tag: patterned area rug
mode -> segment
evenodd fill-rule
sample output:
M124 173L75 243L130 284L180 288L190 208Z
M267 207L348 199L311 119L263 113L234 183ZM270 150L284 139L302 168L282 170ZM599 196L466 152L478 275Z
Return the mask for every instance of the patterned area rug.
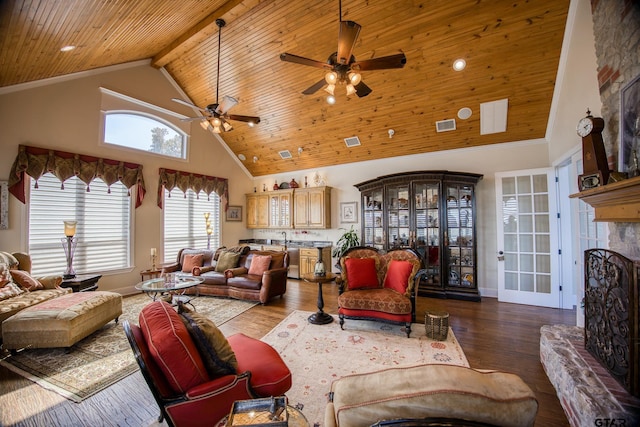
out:
M325 325L308 324L307 318L311 312L295 311L261 339L274 347L280 354L292 372L293 384L287 395L290 405L303 404L302 411L311 425L317 424L323 425L325 405L332 381L348 374L371 372L397 366L408 366L431 363L470 366L460 345L450 328L446 341L435 341L426 337L425 324L413 324L411 337L407 338L401 326L372 321L346 320L345 330L341 330L335 316L335 322Z
M6 357L0 362L4 366L48 389L52 390L70 400L79 402L111 385L139 369L122 328L123 319L138 324L138 316L143 307L152 300L146 295L141 294L123 298L123 313L118 324L112 321L99 330L74 345L71 352L67 354L64 349L27 349ZM253 302L212 297L200 297L192 300L196 310L210 318L219 326L257 304Z

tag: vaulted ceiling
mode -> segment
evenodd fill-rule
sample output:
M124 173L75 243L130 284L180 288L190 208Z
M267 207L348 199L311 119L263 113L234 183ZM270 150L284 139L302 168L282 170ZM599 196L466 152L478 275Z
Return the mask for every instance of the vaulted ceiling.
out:
M230 113L260 116L261 122L253 128L241 122L232 122L235 129L220 136L236 155L243 154L245 167L255 176L405 155L531 139L545 137L570 0L342 0L342 19L354 21L363 26L352 53L360 60L404 52L408 61L403 69L362 71L363 81L374 91L366 97L346 96L340 86L336 90L336 105L327 105L323 89L310 96L300 93L325 75L321 69L280 61L279 54L286 52L324 62L337 49L339 12L339 0L150 0L128 1L98 0L7 0L0 2L0 87L9 86L149 58L153 67L164 67L196 106L215 104L218 31L215 20L222 17L227 23L222 30L219 93L240 100ZM508 98L507 132L480 135L480 104ZM456 130L436 133L435 121L456 118ZM451 65L456 58L465 58L468 67L459 73ZM198 112L176 103L173 110L192 117ZM464 121L456 116L462 107L470 108L473 115ZM348 148L344 138L358 136L362 145ZM284 161L278 153L288 149L293 157ZM75 51L59 52L64 45L77 45ZM388 129L395 129L390 139Z

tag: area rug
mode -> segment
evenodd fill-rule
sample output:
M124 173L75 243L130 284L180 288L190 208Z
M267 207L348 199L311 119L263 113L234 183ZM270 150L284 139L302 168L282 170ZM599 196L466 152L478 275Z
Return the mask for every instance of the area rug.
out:
M146 295L142 294L123 298L123 312L118 324L112 321L96 332L75 344L69 354L63 349L27 349L19 352L15 355L9 355L0 361L2 365L40 385L59 394L72 401L79 402L102 390L138 370L138 366L122 327L123 319L138 324L138 316L143 307L152 300ZM214 321L218 326L258 304L252 302L212 297L200 297L193 299L195 309Z
M437 341L427 338L424 324L413 324L411 337L407 338L402 326L373 321L346 320L344 330L340 329L336 315L333 323L325 325L315 325L308 323L307 319L311 312L295 311L261 339L277 350L292 372L293 387L286 393L290 405L302 405L302 411L311 425L323 425L324 413L331 382L336 379L349 374L371 372L392 367L425 364L447 364L469 366L467 359L452 330L449 329L447 341Z

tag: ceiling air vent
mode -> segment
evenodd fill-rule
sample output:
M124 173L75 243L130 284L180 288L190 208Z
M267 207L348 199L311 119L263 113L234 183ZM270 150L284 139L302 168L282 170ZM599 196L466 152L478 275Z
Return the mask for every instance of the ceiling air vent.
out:
M344 139L346 146L350 148L353 147L362 145L361 144L359 138L356 136L352 137L349 137Z
M282 150L284 151L280 151L279 154L282 159L291 159L292 157L292 155L290 151L288 150Z
M456 124L455 119L446 119L448 120L436 121L436 131L439 132L444 132L449 131L456 130Z

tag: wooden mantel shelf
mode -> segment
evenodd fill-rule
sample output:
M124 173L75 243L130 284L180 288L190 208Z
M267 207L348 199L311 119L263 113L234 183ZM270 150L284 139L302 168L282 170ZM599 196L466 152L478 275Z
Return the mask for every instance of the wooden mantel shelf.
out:
M579 198L594 207L595 211L595 216L594 221L609 222L640 222L640 177L632 178L613 183L576 193L569 196L571 198Z

